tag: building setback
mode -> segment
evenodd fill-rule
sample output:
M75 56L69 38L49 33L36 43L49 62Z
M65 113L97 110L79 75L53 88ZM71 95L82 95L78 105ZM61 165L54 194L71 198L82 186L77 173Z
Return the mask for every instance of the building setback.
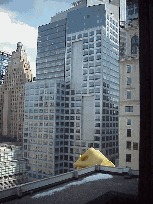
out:
M102 4L89 6L80 1L76 8L75 7L59 14L52 18L52 22L39 28L38 31L38 41L43 32L47 44L50 44L49 35L52 36L52 30L56 30L56 37L62 31L57 32L61 22L67 22L62 28L66 27L65 36L65 48L57 49L58 43L61 39L57 38L51 42L56 45L50 50L55 53L54 57L50 56L45 62L44 58L43 66L40 62L41 67L37 68L37 81L26 85L26 97L25 106L24 133L24 147L25 157L31 161L31 171L29 175L31 180L67 172L74 169L73 164L78 158L82 154L90 147L98 149L114 163L118 156L118 125L119 95L119 67L118 63L119 51L119 7L109 4ZM47 155L45 162L43 156L49 151L51 138L49 140L49 131L50 127L45 127L45 124L52 122L49 118L51 114L49 109L54 109L56 118L53 128L53 140L55 141L52 145L54 156L52 153L52 173L48 166L43 166L43 163L49 163L48 159L51 153ZM53 85L48 85L48 91L54 88L54 107L45 107L45 102L51 103L50 95L43 93L36 90L41 83L43 84L48 83ZM56 64L46 68L49 65L48 60L60 61L56 57L59 49L64 53L63 65ZM39 145L44 148L43 142L46 142L46 152L36 150ZM38 48L38 56L40 53L40 49L46 49L46 43L44 47ZM61 78L61 81L57 87L57 83L56 78ZM41 53L49 56L50 51L45 50L47 51ZM42 128L42 138L39 138L40 133L39 128ZM41 118L34 119L35 115L41 115ZM45 73L38 74L38 71L46 70ZM39 109L34 107L35 103L39 104ZM43 97L43 102L33 100L42 100L41 97ZM39 126L34 128L35 122ZM31 152L35 155L32 159ZM66 87L62 90L62 84ZM33 109L39 113L33 113ZM59 75L56 74L59 68ZM53 80L47 81L50 77ZM44 26L46 31L42 31ZM64 95L61 95L62 91L64 91ZM40 110L46 112L40 113ZM45 134L48 138L44 138ZM41 169L39 173L37 169ZM46 134L44 131L46 128Z
M17 49L12 54L11 60L11 64L8 65L8 68L5 75L3 83L1 87L1 93L2 105L1 116L0 120L1 128L0 130L2 135L17 138L15 139L19 140L23 138L23 130L24 108L24 95L25 83L28 81L32 81L32 73L30 69L30 65L27 61L27 57L26 52L22 50L22 45L21 43L17 43Z
M119 119L120 117L119 124L119 167L123 167L127 166L132 168L134 170L139 170L139 148L140 126L140 95L139 91L140 87L139 76L139 30L138 7L138 1L134 0L132 4L127 0L127 19L120 32L121 37L120 40L121 47L120 58L119 65L120 63L120 108Z

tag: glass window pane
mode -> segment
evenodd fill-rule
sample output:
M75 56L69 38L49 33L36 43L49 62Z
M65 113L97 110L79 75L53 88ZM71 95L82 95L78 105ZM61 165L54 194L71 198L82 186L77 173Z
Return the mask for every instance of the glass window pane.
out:
M82 38L82 34L79 34L78 36L78 40L80 38Z
M131 119L127 119L127 125L131 125Z
M133 112L133 106L130 106L130 112Z
M127 77L127 85L130 85L131 83L131 77Z
M131 73L131 65L127 65L127 73Z
M135 36L135 42L138 43L139 42L138 37L139 36Z
M131 91L129 90L127 90L127 99L131 99Z
M131 137L131 129L127 129L127 137Z
M134 142L133 143L133 150L138 150L138 143Z
M94 35L94 31L90 31L90 36Z
M132 54L135 54L136 52L136 48L135 50L136 46L134 45L132 45L131 50Z
M84 33L83 36L84 37L88 37L88 33Z
M129 141L127 141L127 147L126 148L130 150L131 150L131 142Z
M131 40L132 45L134 42L135 44L135 36L133 36Z
M126 162L131 162L131 154L126 154Z

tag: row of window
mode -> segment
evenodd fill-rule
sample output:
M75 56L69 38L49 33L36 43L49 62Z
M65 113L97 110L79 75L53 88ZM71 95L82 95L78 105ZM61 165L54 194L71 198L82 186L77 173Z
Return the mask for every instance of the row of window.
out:
M37 63L40 63L52 61L63 59L65 58L65 55L64 54L60 54L60 55L51 56L47 56L42 58L38 58L37 61Z
M109 21L118 27L118 22L112 19L113 18L108 16L110 15L107 14L107 20L111 20Z
M79 39L83 37L93 36L94 34L99 35L97 34L101 34L101 29L95 31L92 31L88 32L90 33L86 32L82 34L78 34L77 39ZM76 40L76 35L74 35L71 37L72 36L67 37L67 41Z
M85 43L97 41L101 40L101 36L96 36L96 38L92 37L88 39L88 38L83 39L83 45Z
M65 54L65 49L62 48L62 49L53 50L45 52L40 53L39 51L37 57L38 58L42 58L50 56L52 57L53 56L57 57L56 56L56 55L63 54Z
M37 66L39 66L39 65L44 66L45 63L45 67L53 67L58 66L56 67L63 65L64 65L64 57L62 60L52 61L54 62L47 61L45 58L44 62L39 62L43 60L41 59L38 61L37 59ZM40 64L43 63L43 65ZM40 68L41 67L39 67L39 68Z
M118 44L120 42L115 38L113 37L115 36L110 35L110 39L114 41L114 42ZM108 37L108 34L107 35Z
M127 149L131 150L131 141L127 141L126 146ZM134 142L133 143L133 150L138 150L138 143Z
M48 115L46 115L43 117L43 115L40 115L39 117L40 121L41 119L42 121L44 117L44 121L45 120L54 120L54 115L49 115L49 117L48 119ZM33 117L35 120L38 120L38 115L33 115L35 116L31 115L25 115L25 119L32 119L33 121ZM65 120L75 120L75 116L72 116L68 117L70 116L65 116ZM64 116L62 116L56 115L56 120L61 120L59 119L64 120ZM80 120L80 116L76 116L76 120Z
M66 19L62 20L57 22L51 23L45 25L39 26L38 30L39 28L39 32L43 32L44 31L45 32L47 30L54 29L54 28L62 26L66 24Z
M66 32L64 32L66 28L65 24L64 26L62 26L57 29L55 29L47 30L43 32L39 32L38 35L38 42L41 42L41 38L42 40L43 42L46 38L44 37L47 37L47 39L55 39L59 37L64 36L62 35Z
M111 136L107 136L108 137L104 136L102 137L102 141L119 140L118 139L118 135L115 136L116 135ZM109 134L113 134L118 133L118 130L114 131L116 130L102 130L102 134L103 136L106 132L107 135ZM79 140L80 138L80 136L78 135L76 135L76 140ZM74 135L70 135L70 139L74 139ZM99 139L95 139L98 141L100 141L100 138L100 137L96 136L95 137L95 138L99 138ZM69 139L67 138L69 137L65 138L65 139Z
M102 143L104 141L117 140L118 140L118 135L115 136L115 135L111 136L103 136L102 139ZM112 131L111 130L111 132L112 132ZM96 137L97 137L97 136L96 135Z
M115 149L114 148L112 149L106 150L106 156L109 155L114 154L115 153ZM116 153L118 153L118 148L116 148ZM113 150L113 151L112 152L112 150Z
M42 84L37 84L39 85L35 84L37 85L25 86L26 91L27 90L35 89L39 89L44 88L42 89L46 88L51 88L55 87L55 84L53 83L40 83ZM61 84L61 87L63 88L66 86L63 84ZM48 90L50 89L46 89Z
M38 42L38 49L45 46L49 46L54 44L54 45L61 42L65 42L65 37L61 37L61 38L50 40L48 40L44 42Z
M50 47L44 47L40 49L37 50L38 54L40 52L50 51L54 49L57 50L55 49L59 49L63 48L64 50L65 46L65 43L59 43L55 45L51 45Z
M116 32L118 33L118 27L117 27L111 23L110 24L108 20L107 22L107 26L111 26L109 27L111 28ZM109 31L108 28L107 31Z
M102 143L102 148L114 147L118 146L118 142L111 142L107 143ZM114 151L114 153L115 153L115 152Z
M133 106L126 106L125 108L125 112L133 112Z

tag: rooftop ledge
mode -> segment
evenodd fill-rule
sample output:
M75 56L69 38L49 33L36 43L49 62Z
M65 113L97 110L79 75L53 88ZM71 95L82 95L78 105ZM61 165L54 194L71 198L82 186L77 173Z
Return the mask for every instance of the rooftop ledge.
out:
M56 187L61 184L66 184L66 183L71 181L80 179L85 176L97 173L108 174L108 173L111 175L121 175L119 176L123 178L122 179L130 178L129 179L133 177L138 178L139 176L139 171L128 168L111 167L107 166L96 165L85 168L81 168L83 169L73 171L55 176L48 178L43 179L31 182L24 184L18 185L18 186L7 189L0 191L0 200L1 202L7 199L8 200L13 200L17 198L20 198L24 196L29 194L32 195L33 193L42 191L42 190L56 186Z

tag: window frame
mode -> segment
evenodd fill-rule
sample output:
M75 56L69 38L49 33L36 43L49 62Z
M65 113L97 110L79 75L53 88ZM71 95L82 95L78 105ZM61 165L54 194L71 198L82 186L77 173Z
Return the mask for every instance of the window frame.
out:
M131 65L127 65L127 73L131 73L132 71L132 66ZM130 71L128 71L128 69L130 66Z
M131 77L127 77L127 85L131 85L132 84L132 80ZM129 80L131 81L128 81Z
M126 149L131 150L131 141L127 141L126 144Z
M133 112L133 106L125 106L125 112Z
M127 90L127 99L130 100L131 99L132 91L131 90ZM129 91L129 95L128 93Z
M131 154L126 154L126 162L131 162ZM129 157L129 158L128 159L128 157Z
M131 133L132 133L131 129L127 129L127 137L131 137Z
M131 54L137 54L137 50L139 49L139 39L138 35L134 35L131 39ZM133 49L134 47L134 51Z
M127 125L131 125L131 119L127 119ZM130 120L130 124L128 124L128 120Z
M138 150L139 148L138 147L138 142L133 142L133 150ZM137 146L135 146L136 144Z

